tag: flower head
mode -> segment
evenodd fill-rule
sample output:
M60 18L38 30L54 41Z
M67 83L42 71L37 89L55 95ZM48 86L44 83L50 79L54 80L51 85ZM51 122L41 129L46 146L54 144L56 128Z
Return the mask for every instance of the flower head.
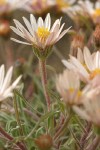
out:
M24 1L16 0L0 0L0 14L7 13L8 13L14 10L19 8L23 8L23 7L26 3L28 0L22 0Z
M0 68L0 102L4 100L9 97L12 97L13 95L13 90L17 88L18 86L17 85L19 82L22 76L19 76L11 85L11 80L13 71L13 67L10 67L5 76L5 68L3 64Z
M40 150L50 150L53 144L53 142L52 138L49 134L45 134L43 135L42 135L36 139L35 138L35 143Z
M65 103L67 103L71 105L75 104L79 104L80 102L80 100L79 100L81 96L82 92L81 94L80 87L80 81L78 77L75 72L67 70L66 70L62 73L64 74L60 74L57 79L56 82L56 86L58 91L62 97Z
M5 36L9 34L10 30L9 22L6 20L0 20L0 34L1 36Z
M56 87L58 91L62 97L65 103L69 104L70 105L75 105L82 104L84 103L84 99L87 99L87 97L92 97L92 96L100 94L100 75L98 75L92 80L82 88L81 86L80 88L80 81L78 75L77 77L77 73L71 70L67 70L67 69L62 73L64 74L60 74L56 80Z
M70 28L67 29L62 32L63 26L64 28L64 22L60 27L61 21L61 19L57 19L51 28L51 19L50 14L47 14L47 15L44 22L40 16L37 22L36 21L35 17L31 14L30 17L30 23L24 16L23 18L24 22L27 27L27 29L25 29L25 27L18 21L14 19L14 22L16 26L16 28L12 26L11 27L12 30L18 35L28 41L26 42L25 42L12 38L13 41L24 44L32 45L34 49L35 54L39 57L41 56L39 55L44 55L45 52L45 55L48 55L49 52L52 52L50 51L52 46L58 41L67 33ZM42 54L39 53L41 52Z
M32 0L28 1L27 5L25 5L24 9L35 14L42 14L47 12L50 7L51 9L52 4L53 6L53 1L51 0Z
M55 0L55 4L57 7L58 11L66 12L66 10L70 8L75 2L77 0L69 0L71 1L67 0Z
M81 0L79 2L80 7L83 9L83 12L86 12L91 18L94 22L98 22L98 20L100 24L100 0L98 0L94 3L96 4L94 4L88 0L83 1ZM83 14L84 16L84 13Z
M98 51L95 53L91 54L88 48L85 47L83 52L84 58L84 64L83 64L76 58L72 56L70 56L70 60L69 61L63 60L64 65L68 68L68 69L73 70L76 72L77 72L80 77L84 82L88 82L93 79L96 75L100 74L100 52Z

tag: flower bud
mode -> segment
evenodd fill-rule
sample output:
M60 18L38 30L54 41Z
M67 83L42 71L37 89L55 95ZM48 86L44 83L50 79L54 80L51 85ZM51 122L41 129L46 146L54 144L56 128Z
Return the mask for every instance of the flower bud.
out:
M99 48L100 46L100 24L98 25L97 25L93 34L94 43L97 48Z
M7 36L9 34L10 30L9 22L5 20L1 20L0 23L0 35L3 36Z
M45 135L41 135L39 138L35 139L35 143L38 147L40 150L50 150L53 144L53 142L51 136L48 134L43 134Z
M78 34L76 34L73 38L73 40L71 44L70 55L71 53L71 55L76 57L77 55L78 48L79 48L83 49L84 45L84 40L83 36L82 36Z

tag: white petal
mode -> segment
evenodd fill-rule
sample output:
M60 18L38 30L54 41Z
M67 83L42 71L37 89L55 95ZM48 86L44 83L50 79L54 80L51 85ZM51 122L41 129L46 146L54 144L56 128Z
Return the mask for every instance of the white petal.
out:
M30 13L30 18L32 29L36 31L37 30L37 26L35 17L31 14Z
M34 36L34 30L33 30L31 25L28 20L24 17L23 18L23 19L28 29L32 36Z
M45 46L47 45L51 45L52 43L52 39L54 38L54 34L56 33L52 32L49 37L48 37L46 41Z
M47 29L50 30L51 24L51 20L50 13L48 13L45 19L45 28L49 28Z
M37 25L38 23L38 27L43 27L44 25L43 20L40 16L38 20L38 21Z
M93 69L93 62L91 54L88 48L86 46L84 49L84 56L85 62L89 70L92 71Z
M60 20L58 18L53 25L50 31L51 32L56 32L54 30L57 25L58 24L60 28Z
M4 80L5 72L5 68L3 64L0 68L0 89L1 91Z
M67 67L69 70L73 70L71 69L75 70L75 66L69 62L65 60L62 60L62 62L66 68Z
M13 82L12 87L15 88L21 79L22 77L22 75L21 75Z
M31 45L33 44L25 42L15 39L16 38L11 38L11 40L15 41L15 42L27 45Z
M63 23L59 30L58 35L57 33L56 38L58 37L62 30L65 24L66 23Z
M88 78L89 75L87 71L83 66L77 59L72 56L70 56L71 62L74 63L72 64L76 66L76 70L82 74L85 78Z
M63 31L60 35L56 42L58 41L68 32L71 27L69 27L69 28Z
M8 71L4 80L4 81L1 91L0 89L0 93L4 92L4 89L5 91L7 87L8 88L11 81L13 69L13 67L10 67Z
M23 38L24 38L24 37L23 33L19 31L19 29L14 28L16 27L11 26L10 27L15 33Z

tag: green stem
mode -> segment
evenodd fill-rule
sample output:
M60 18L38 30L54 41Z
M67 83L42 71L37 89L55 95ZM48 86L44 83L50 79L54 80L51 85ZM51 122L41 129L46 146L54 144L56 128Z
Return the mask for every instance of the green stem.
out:
M44 60L39 60L40 70L42 83L45 97L47 105L48 111L50 111L50 103L51 103L49 95L47 89L47 78L46 65L46 61Z
M56 113L54 112L49 112L47 113L43 116L42 116L38 122L37 122L35 126L27 136L24 140L27 140L33 133L34 135L34 133L37 129L41 122L44 122L44 120L51 116L52 116Z
M15 112L17 123L19 127L20 135L23 136L24 134L23 129L21 123L19 115L20 116L19 114L17 102L16 99L16 95L14 98L14 104Z

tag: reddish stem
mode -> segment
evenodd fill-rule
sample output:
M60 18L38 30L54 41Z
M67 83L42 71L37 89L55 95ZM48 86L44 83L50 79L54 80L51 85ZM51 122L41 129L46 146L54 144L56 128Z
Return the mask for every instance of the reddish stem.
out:
M43 61L44 60L39 60L40 70L42 83L45 97L48 109L49 112L50 110L50 103L51 103L49 95L47 89L47 78L46 65L46 61L45 60Z
M7 140L12 141L15 139L5 131L5 130L0 127L0 132ZM18 142L14 144L16 145L16 146L20 148L20 150L26 150L24 146L21 142Z

